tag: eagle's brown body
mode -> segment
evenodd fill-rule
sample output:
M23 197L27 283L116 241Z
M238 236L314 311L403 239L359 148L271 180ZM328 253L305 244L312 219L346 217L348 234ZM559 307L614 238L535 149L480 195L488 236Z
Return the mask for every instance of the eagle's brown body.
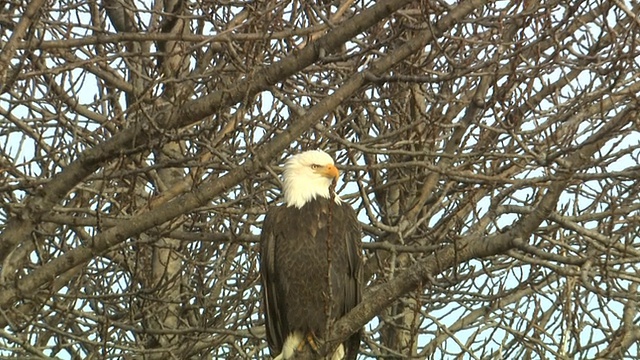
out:
M272 356L279 354L288 335L297 330L306 336L312 334L319 339L324 339L328 318L330 324L344 315L361 301L362 278L361 239L361 230L354 211L347 203L337 203L331 199L319 197L305 203L301 208L285 205L271 208L266 216L261 237L261 268L267 337ZM361 335L359 331L344 342L345 360L356 359Z

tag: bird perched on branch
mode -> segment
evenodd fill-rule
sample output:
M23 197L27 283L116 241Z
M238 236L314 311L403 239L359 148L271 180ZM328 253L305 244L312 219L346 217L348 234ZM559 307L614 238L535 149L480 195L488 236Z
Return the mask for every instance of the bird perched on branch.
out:
M354 210L334 193L335 186L339 173L332 158L323 151L315 150L301 153L291 157L284 166L284 204L270 209L266 215L261 235L261 254L260 258L263 299L267 338L272 356L277 360L290 358L297 352L309 347L316 353L332 324L347 313L361 301L362 279L361 229ZM354 360L358 352L361 335L359 330L326 356L332 360Z

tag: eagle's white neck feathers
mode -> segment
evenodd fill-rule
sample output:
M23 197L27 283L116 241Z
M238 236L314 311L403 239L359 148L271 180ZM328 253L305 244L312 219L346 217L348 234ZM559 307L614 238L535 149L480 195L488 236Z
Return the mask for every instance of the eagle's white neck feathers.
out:
M284 170L284 198L287 206L293 206L300 208L309 201L313 200L317 197L331 198L330 189L332 181L337 180L338 172L333 160L328 154L320 150L311 150L293 156L285 163ZM340 199L336 194L335 199L336 203L340 203Z

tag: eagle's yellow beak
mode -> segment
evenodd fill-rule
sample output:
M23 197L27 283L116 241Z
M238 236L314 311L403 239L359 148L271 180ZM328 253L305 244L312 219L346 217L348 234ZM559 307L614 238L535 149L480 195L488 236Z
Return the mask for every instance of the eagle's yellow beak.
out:
M332 164L327 164L324 168L320 169L320 173L328 178L335 179L337 180L339 176L339 171L336 166Z

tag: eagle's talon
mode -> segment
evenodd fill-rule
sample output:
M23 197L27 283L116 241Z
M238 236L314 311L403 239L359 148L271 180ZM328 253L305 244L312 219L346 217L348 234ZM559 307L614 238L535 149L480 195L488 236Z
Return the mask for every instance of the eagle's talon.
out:
M307 341L314 352L317 353L319 349L316 338L315 334L313 332L309 332L307 335Z

